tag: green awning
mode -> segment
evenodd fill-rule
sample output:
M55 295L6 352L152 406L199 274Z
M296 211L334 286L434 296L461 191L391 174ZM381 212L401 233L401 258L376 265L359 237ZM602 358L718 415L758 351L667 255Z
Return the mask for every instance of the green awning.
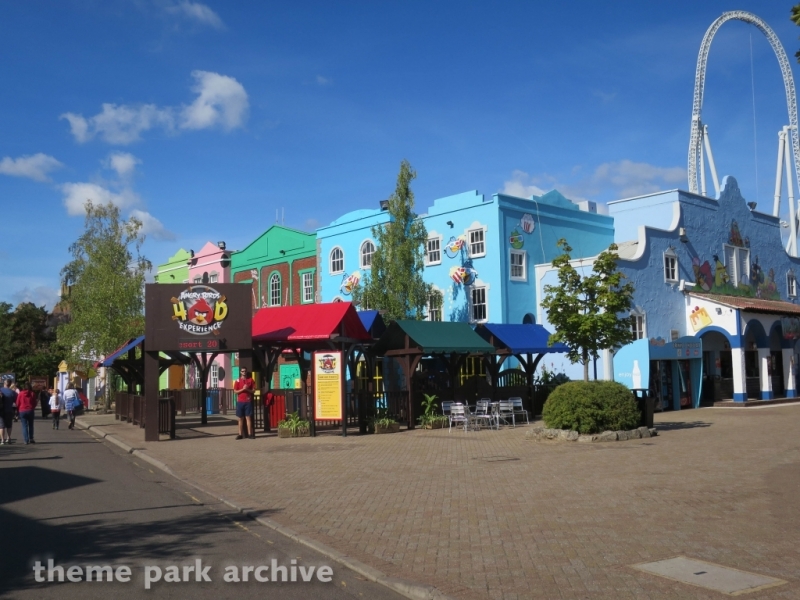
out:
M411 348L421 350L424 354L447 353L494 353L495 348L475 333L469 323L459 322L439 322L408 320L401 320L391 323L374 347L375 354L379 356L393 350L401 350L405 348L405 335L409 337L409 344Z

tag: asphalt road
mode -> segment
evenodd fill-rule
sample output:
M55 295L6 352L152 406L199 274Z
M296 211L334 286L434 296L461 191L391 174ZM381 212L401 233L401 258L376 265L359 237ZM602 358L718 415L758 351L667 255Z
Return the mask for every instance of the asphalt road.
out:
M266 528L131 455L80 430L52 430L50 422L37 417L35 424L36 445L23 445L18 423L12 431L17 443L0 448L0 597L18 599L127 598L236 598L265 597L285 599L400 599L399 595ZM303 567L307 577L311 566L332 568L331 582L323 583L313 573L311 582L302 582L302 571L296 570L298 582L254 582L255 571L248 574L248 582L224 582L225 568L235 566L241 579L243 566L268 566L258 574L271 580L272 560L287 568L286 577L291 578L291 566ZM110 566L124 579L126 566L131 569L130 582L66 582L68 567L79 566L84 577L88 566ZM165 582L169 566L178 566L178 577L184 579L183 566L194 566L199 558L210 582L196 582L194 571L185 571L190 582ZM54 565L65 567L65 582L48 582L46 569L39 574L46 581L36 582L33 569L37 560L46 567L50 558ZM160 567L163 578L145 590L146 567ZM150 579L155 579L157 570L149 569Z

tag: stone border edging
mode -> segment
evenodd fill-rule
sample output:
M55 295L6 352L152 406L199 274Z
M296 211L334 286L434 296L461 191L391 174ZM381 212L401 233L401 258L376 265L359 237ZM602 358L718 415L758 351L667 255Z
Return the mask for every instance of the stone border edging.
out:
M639 428L627 431L605 431L600 434L584 435L572 430L567 430L547 428L540 426L536 426L525 434L526 439L537 441L566 441L586 443L602 442L623 441L634 439L640 439L654 437L658 434L656 428L639 427Z
M112 434L105 431L102 427L83 423L79 416L76 420L76 426L97 438L111 442L126 452L160 469L169 475L222 502L236 511L288 538L310 548L348 568L364 577L412 600L456 600L440 592L435 586L416 583L408 580L388 576L379 570L311 538L295 531L271 519L259 516L256 512L242 507L204 488L190 480L178 476L164 463L129 445Z

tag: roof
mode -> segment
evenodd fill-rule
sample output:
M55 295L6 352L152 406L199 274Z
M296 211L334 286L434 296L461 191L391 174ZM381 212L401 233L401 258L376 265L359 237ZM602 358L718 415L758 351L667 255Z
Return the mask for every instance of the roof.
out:
M390 324L387 330L374 347L374 352L379 356L393 350L405 349L405 336L410 337L410 346L417 348L426 354L443 353L483 353L494 352L495 348L475 333L467 322L441 322L406 320L399 320Z
M800 315L800 306L789 302L763 299L748 297L712 294L708 294L696 292L690 292L690 296L695 296L718 303L724 306L753 312L775 314L789 314Z
M130 340L125 344L109 355L104 359L95 363L95 368L101 366L106 367L110 367L116 359L130 350L143 342L146 336L142 335L134 339Z
M488 323L478 325L476 332L480 337L491 343L498 348L507 348L513 354L539 354L557 352L569 352L569 347L560 342L548 347L550 332L541 325L537 324L498 324Z
M378 310L367 310L365 311L358 311L358 315L362 322L366 330L370 333L373 338L380 338L386 330L386 325Z
M363 341L372 341L372 337L367 331L352 304L348 302L310 304L280 307L262 308L257 311L252 322L252 334L253 342L267 343L272 342L300 342L329 341L338 338L348 338Z

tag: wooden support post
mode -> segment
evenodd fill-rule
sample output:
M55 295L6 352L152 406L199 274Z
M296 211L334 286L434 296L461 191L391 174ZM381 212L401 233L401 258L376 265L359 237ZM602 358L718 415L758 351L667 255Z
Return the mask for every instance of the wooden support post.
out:
M158 352L146 352L144 357L145 371L145 384L144 388L145 408L144 412L145 424L145 441L159 441L159 364L159 359Z

